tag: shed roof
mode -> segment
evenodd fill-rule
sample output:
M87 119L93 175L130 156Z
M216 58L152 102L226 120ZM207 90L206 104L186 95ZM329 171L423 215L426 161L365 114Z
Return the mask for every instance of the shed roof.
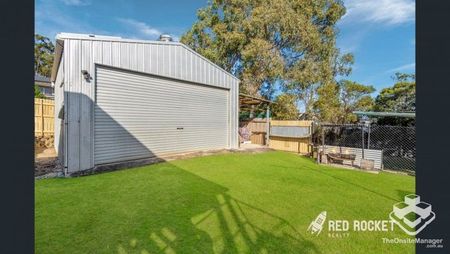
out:
M51 81L55 81L58 69L64 48L64 44L63 41L67 39L78 40L103 41L111 42L128 43L156 44L169 45L167 44L179 46L191 52L200 58L204 60L210 64L218 68L224 72L231 77L239 82L240 80L236 77L216 64L211 61L205 57L201 55L181 42L167 41L144 40L136 39L128 39L120 37L114 36L110 36L87 34L65 33L58 33L56 37L55 58L54 63L52 70Z

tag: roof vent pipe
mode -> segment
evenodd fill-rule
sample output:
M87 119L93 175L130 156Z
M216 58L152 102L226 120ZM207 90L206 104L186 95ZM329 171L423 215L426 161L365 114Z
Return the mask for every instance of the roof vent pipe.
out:
M159 41L169 42L173 41L172 37L170 35L166 34L161 34L159 38Z

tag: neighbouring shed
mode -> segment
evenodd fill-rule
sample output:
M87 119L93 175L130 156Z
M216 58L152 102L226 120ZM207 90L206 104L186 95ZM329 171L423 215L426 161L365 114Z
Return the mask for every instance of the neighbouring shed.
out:
M239 80L183 44L162 36L160 41L131 40L117 37L61 33L56 36L55 59L51 79L55 88L55 144L60 159L64 164L66 174L94 168L102 165L188 152L215 149L233 149L238 147L238 108Z

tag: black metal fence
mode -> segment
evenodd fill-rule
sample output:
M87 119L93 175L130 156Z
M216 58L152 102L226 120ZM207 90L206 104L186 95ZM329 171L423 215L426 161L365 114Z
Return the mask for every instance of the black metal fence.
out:
M346 124L344 125L319 125L315 130L313 137L313 141L316 146L324 144L324 145L359 148L366 149L382 150L383 158L382 156L383 169L398 170L415 171L416 143L415 127L393 126L386 126L371 124Z

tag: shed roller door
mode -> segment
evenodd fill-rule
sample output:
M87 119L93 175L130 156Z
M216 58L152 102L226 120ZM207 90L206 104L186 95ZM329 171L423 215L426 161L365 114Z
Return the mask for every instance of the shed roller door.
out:
M94 156L96 165L101 164L143 158L173 153L178 153L199 150L229 148L228 140L229 134L229 91L224 89L216 88L154 76L106 67L97 67L96 74L96 94L94 134Z

